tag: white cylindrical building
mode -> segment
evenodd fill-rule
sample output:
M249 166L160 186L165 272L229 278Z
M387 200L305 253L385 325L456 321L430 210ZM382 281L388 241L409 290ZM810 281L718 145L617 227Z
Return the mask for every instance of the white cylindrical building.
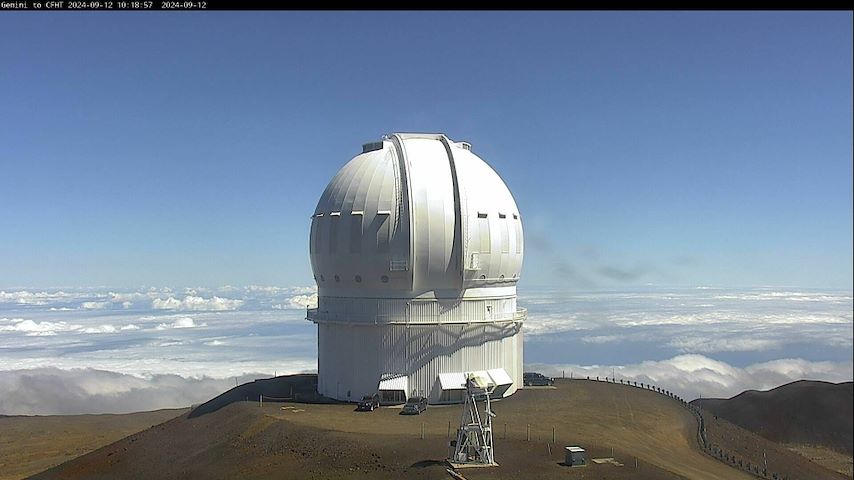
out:
M379 391L385 403L401 402L414 395L427 396L430 403L451 403L463 400L466 372L483 372L496 384L496 396L508 396L522 386L522 325L527 313L516 305L516 286L522 268L523 240L521 217L511 193L498 175L463 142L454 142L440 134L391 134L376 142L363 145L363 151L345 165L326 187L311 218L310 257L318 292L318 308L308 310L308 319L318 325L318 392L333 399L354 401Z

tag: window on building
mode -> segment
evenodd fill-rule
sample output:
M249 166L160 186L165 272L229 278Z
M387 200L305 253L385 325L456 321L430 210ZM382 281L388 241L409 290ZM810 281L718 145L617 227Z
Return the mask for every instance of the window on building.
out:
M310 253L319 253L321 250L322 231L324 215L321 213L314 215L312 219L311 235L310 244Z
M390 212L386 211L380 211L375 218L374 222L377 226L376 234L377 248L378 253L389 253L390 222Z
M507 220L500 221L501 225L501 253L510 253L509 236L509 231L510 225Z
M362 212L353 211L350 216L349 252L352 254L357 254L362 252L362 225L363 216Z
M338 233L339 229L340 217L340 212L332 212L330 215L330 231L328 244L330 245L328 250L330 254L336 253L336 249L339 237Z
M486 213L478 213L478 228L480 240L479 252L483 253L490 253L490 234L489 223L488 218Z

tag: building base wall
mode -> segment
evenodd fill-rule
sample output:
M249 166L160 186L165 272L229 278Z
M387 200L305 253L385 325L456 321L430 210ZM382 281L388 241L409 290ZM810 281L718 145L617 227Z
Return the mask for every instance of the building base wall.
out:
M463 372L503 368L514 382L502 395L509 396L522 386L523 354L522 322L491 322L490 323L413 325L397 324L365 325L332 323L318 323L318 392L324 396L343 401L358 401L362 396L376 393L382 375L397 374L407 376L408 390L405 396L426 395L429 403L439 403L442 390L437 378L440 373Z

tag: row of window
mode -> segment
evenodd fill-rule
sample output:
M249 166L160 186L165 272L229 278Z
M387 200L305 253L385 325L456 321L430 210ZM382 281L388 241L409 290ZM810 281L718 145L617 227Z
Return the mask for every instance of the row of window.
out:
M314 278L316 282L318 281L324 282L326 281L325 277L322 273L319 277L315 275ZM389 279L388 275L382 275L379 280L383 283L388 283ZM356 283L361 283L362 279L361 275L355 275L354 279ZM336 283L340 283L341 279L339 275L335 274L333 278Z
M353 211L348 222L349 236L349 254L361 254L363 242L363 227L375 239L376 253L389 253L390 222L390 211L378 211L370 225L364 225L362 211ZM478 213L477 227L479 235L478 251L482 253L491 253L491 231L487 213ZM324 237L324 232L320 220L326 217L322 212L312 216L312 221L310 245L310 253L321 253ZM502 221L500 231L500 253L510 253L510 224ZM329 232L330 240L339 238L341 212L333 212L328 215L330 219ZM512 227L515 234L515 254L522 254L522 226L515 222ZM339 242L333 241L327 241L327 250L328 254L336 254ZM499 219L507 219L507 214L499 213ZM518 214L513 213L513 219L518 220Z
M325 282L326 280L325 276L322 274L318 276L316 274L314 277L315 281ZM388 283L390 278L386 275L382 275L379 280L383 283ZM357 283L362 283L362 279L361 275L355 275L353 280ZM339 275L335 274L333 277L335 283L340 283L341 279ZM499 281L504 281L506 276L502 274L499 277ZM480 275L479 280L486 280L486 275ZM514 279L518 278L518 274L514 273L512 278Z

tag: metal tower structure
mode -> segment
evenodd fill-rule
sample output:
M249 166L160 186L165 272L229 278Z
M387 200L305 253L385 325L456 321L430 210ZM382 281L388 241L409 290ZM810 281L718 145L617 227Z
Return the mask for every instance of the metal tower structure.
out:
M452 444L455 448L453 455L449 460L452 466L456 467L475 466L498 466L494 459L492 424L492 418L496 416L492 411L490 397L495 387L485 377L468 374L466 381L466 398L457 435L456 441ZM478 407L478 400L482 400L484 406L482 416Z

